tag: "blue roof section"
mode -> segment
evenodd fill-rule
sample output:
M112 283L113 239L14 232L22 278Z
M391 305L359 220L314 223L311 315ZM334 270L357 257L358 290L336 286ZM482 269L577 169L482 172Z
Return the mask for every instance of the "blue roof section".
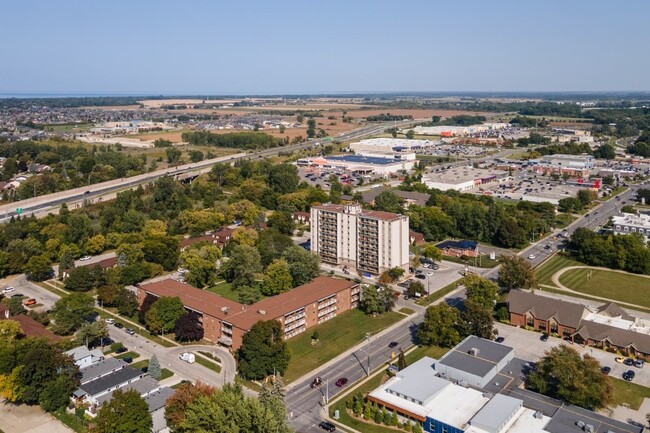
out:
M359 155L346 155L342 156L329 156L325 158L329 161L339 161L357 163L365 163L379 165L386 165L395 163L397 161L394 159L389 159L377 157L370 157Z
M449 248L453 248L470 250L474 250L478 246L478 242L466 240L457 241L449 240L436 245L436 247L440 249Z

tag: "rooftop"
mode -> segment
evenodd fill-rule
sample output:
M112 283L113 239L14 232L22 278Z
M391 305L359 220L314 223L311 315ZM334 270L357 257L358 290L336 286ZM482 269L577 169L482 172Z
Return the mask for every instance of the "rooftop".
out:
M481 179L494 178L492 177L501 178L507 176L509 172L500 170L475 168L467 166L462 166L439 172L427 173L423 178L423 182L440 183L454 185L461 184L470 181Z
M117 358L109 357L87 367L80 369L81 376L81 384L86 383L117 370L122 369L128 366L126 362Z
M7 317L6 314L7 310L4 305L0 304L0 320L12 320L19 323L23 335L30 337L43 337L52 342L56 342L62 339L53 333L43 325L35 320L31 317L24 314L20 314Z
M496 394L470 421L470 425L477 426L490 433L499 433L515 412L519 411L523 403L521 400L500 394Z
M145 376L140 379L133 381L126 385L121 388L120 389L124 392L131 390L135 390L140 396L146 395L160 388L160 385L158 381L149 376ZM100 405L111 400L115 390L112 391L97 398L98 405Z
M589 312L583 305L534 294L518 290L511 290L506 299L509 305L510 312L522 315L530 310L537 319L547 320L551 318L555 318L559 324L575 328L579 326L581 321Z
M401 164L403 162L400 160L377 157L373 157L358 155L339 155L337 156L329 156L326 158L327 162L345 162L361 164L380 165L388 165L397 163Z
M158 390L153 392L149 394L144 398L149 407L149 412L151 413L165 406L166 402L176 391L168 387L163 387Z
M595 433L639 433L643 431L643 427L637 427L630 424L624 423L582 408L569 405L560 407L544 430L550 433L573 433L584 431L575 424L580 421L593 426Z
M479 351L478 357L494 363L498 363L508 356L514 349L508 346L489 340L470 335L455 347L454 350L460 352L469 353L471 349L478 349ZM443 357L441 361L445 358Z
M386 388L387 392L394 394L400 397L415 400L416 403L423 405L451 383L436 376L436 371L431 367L435 360L429 357L424 357L409 367L407 372L405 370L397 374L397 379L391 385Z
M70 356L76 361L89 357L94 357L98 359L103 359L104 357L102 352L98 349L89 350L86 346L80 346L67 351L63 353Z
M130 367L126 367L107 375L86 383L83 383L79 388L88 394L92 396L99 394L119 385L144 375L141 371L134 369Z

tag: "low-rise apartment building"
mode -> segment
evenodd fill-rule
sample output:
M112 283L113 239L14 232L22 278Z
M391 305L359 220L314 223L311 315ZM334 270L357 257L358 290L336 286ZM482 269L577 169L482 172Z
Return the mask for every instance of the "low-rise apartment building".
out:
M290 338L316 325L324 322L346 311L357 307L361 296L361 289L359 285L350 281L320 276L308 283L281 294L263 300L251 305L245 305L172 279L168 279L138 286L138 300L141 305L147 296L179 297L185 308L200 315L199 321L203 327L205 339L225 346L235 351L241 347L243 336L256 323L260 321L277 320L282 324L285 338Z
M389 212L364 210L359 204L340 205L330 204L312 206L310 219L311 233L311 250L320 256L321 260L326 263L351 267L367 273L378 274L392 268L399 267L407 270L409 262L409 217Z
M624 213L619 216L613 216L612 219L613 232L617 235L632 234L637 233L643 236L646 242L650 242L650 215L640 213L636 214Z

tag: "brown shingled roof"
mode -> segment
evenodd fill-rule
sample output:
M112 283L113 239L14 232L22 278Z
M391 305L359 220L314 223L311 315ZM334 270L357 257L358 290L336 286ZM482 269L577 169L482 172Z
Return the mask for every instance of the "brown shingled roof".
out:
M6 308L0 304L0 320L12 320L18 322L20 325L23 335L30 337L43 337L52 343L61 340L61 338L53 333L40 323L25 314L20 314L11 316L7 319L5 315Z
M543 296L540 296L518 290L511 290L506 300L509 305L509 311L518 314L523 315L529 311L537 318L543 320L548 320L551 318L555 318L559 324L577 329L582 319L588 312L585 306L575 303L560 300Z
M637 350L650 355L650 335L645 334L626 329L617 328L609 325L587 321L583 321L580 327L576 330L575 335L579 335L585 340L590 339L596 341L608 341L612 344L619 347L627 347L632 346Z
M189 285L172 279L168 279L140 286L141 289L158 296L179 297L185 306L191 309L210 315L244 330L249 330L257 321L275 319L299 308L351 287L356 283L344 280L320 276L310 282L282 294L262 300L250 306L235 302L210 292L198 289ZM265 315L259 312L264 311Z

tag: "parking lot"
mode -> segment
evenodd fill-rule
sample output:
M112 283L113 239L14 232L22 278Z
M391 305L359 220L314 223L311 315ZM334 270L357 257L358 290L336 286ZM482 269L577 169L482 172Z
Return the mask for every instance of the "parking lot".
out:
M489 185L483 185L479 188L474 188L471 192L478 192L489 193L497 197L514 200L545 201L557 204L558 201L564 198L575 197L582 187L567 184L562 181L555 181L548 177L531 173L513 173L513 181Z
M363 175L356 173L346 173L339 171L308 167L309 168L298 167L298 171L301 181L305 181L312 186L320 185L322 189L330 189L330 176L335 175L344 186L347 185L355 186L359 185L360 180L362 177L365 184L383 178L375 174Z
M442 144L430 147L416 153L425 155L459 157L471 158L476 157L485 156L495 151L494 147L445 144Z

